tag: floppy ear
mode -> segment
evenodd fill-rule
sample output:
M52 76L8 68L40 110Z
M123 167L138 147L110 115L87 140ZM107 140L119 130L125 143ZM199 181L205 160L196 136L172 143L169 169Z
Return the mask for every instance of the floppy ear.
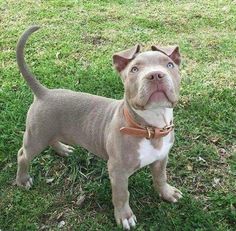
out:
M113 64L118 72L121 72L127 65L135 56L136 54L140 52L140 45L137 44L137 45L131 48L117 53L113 55Z
M150 48L154 51L159 51L163 53L173 60L177 65L180 65L181 61L181 55L180 57L179 47L175 45L175 46L164 47L160 47L155 45Z

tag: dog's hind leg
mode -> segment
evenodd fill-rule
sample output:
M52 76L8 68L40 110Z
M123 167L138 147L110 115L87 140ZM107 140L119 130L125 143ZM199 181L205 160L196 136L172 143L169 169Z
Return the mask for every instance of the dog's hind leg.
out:
M52 148L56 151L57 154L63 157L66 157L67 156L74 151L74 148L68 145L62 143L58 141L56 141L50 144Z
M20 186L24 187L28 190L32 185L33 184L32 179L29 174L29 167L30 163L33 159L35 157L47 147L48 145L47 141L44 139L40 139L28 131L26 131L24 135L23 144L21 148L18 152L17 160L18 164L18 166L16 180L17 185Z

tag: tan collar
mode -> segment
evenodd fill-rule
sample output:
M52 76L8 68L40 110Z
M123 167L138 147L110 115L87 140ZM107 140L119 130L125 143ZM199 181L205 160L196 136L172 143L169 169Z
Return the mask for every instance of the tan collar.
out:
M148 139L157 139L163 137L167 135L173 130L174 126L172 122L171 123L169 126L166 126L163 128L162 129L150 126L142 126L140 125L136 122L134 120L125 106L123 111L125 119L129 126L130 127L121 127L120 130L121 133L133 136L140 137Z

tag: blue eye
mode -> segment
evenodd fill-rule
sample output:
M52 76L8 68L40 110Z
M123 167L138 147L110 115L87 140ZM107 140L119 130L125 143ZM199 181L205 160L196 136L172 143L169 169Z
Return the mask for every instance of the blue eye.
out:
M167 68L171 68L170 69L174 68L174 64L171 62L170 61L167 65Z
M134 66L133 68L132 66L131 72L134 73L139 71L138 67Z

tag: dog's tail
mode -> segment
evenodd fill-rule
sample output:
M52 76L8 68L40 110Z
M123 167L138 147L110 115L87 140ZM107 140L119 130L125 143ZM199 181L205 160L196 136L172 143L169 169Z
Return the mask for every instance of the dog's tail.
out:
M31 73L25 61L24 54L24 48L28 38L33 32L37 31L40 27L38 26L32 26L24 32L21 36L17 44L16 53L16 57L18 66L20 71L27 82L29 86L32 90L36 96L40 98L45 92L47 89L46 87L42 86L38 80L36 78L33 73Z

